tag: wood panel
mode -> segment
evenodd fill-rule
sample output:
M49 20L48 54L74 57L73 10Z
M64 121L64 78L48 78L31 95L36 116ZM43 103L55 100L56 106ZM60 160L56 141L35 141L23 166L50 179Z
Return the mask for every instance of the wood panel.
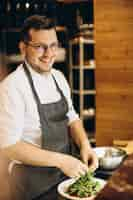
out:
M121 66L123 65L119 65L120 69L119 67L119 70L112 68L109 74L108 70L108 66L105 67L107 68L100 70L102 69L97 69L97 75L98 73L97 80L99 84L104 84L104 82L108 82L107 81L111 83L112 85L112 81L117 84L118 83L124 84L124 82L127 83L133 83L133 73L132 62L129 66L129 68L127 69L123 67ZM111 67L110 65L109 69L110 71L110 67ZM119 78L120 77L122 78Z
M116 140L132 140L132 134L131 130L129 133L128 129L126 132L125 130L121 131L119 130L121 129L116 129L112 128L114 129L108 127L108 131L105 131L105 127L104 129L99 129L97 133L97 138L96 138L98 142L97 141L97 146L111 146L113 142L114 138ZM113 131L113 135L112 133Z
M122 69L126 70L132 68L132 61L133 59L128 59L128 60L124 58L121 58L121 64L119 60L109 58L108 56L104 56L104 59L103 57L104 62L104 66L103 63L103 61L102 62L99 57L99 59L97 59L96 64L98 67L97 71L98 70L102 70L106 69L106 70L111 68L112 70L114 69L118 69L118 70ZM102 74L102 71L101 72Z
M95 76L96 84L96 141L97 145L112 145L114 139L133 139L133 74L133 0L116 0L118 1L110 0L106 0L98 1L95 0L94 3L95 27L95 37L96 43L95 47L96 67L96 78Z

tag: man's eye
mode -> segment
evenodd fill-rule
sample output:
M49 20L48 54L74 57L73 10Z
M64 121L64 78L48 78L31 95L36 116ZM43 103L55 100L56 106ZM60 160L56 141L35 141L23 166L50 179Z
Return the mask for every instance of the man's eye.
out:
M58 48L58 44L53 44L52 43L51 48L54 49Z
M52 44L51 47L51 48L55 48L56 46L56 44Z
M40 49L44 48L40 45L36 45L35 48Z

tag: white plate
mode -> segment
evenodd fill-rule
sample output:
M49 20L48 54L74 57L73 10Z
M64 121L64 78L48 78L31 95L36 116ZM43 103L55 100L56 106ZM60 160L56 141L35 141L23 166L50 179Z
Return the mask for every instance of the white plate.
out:
M73 179L70 179L66 180L60 183L57 188L58 193L63 197L70 200L93 200L94 198L94 196L89 197L85 198L82 198L71 196L68 194L66 192L69 186L75 182L77 180ZM97 178L94 178L94 180L98 181L101 185L101 189L105 186L106 182L105 180Z

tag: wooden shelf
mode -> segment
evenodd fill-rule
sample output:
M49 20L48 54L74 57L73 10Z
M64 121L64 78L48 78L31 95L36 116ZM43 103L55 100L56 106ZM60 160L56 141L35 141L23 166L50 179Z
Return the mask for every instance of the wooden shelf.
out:
M6 60L7 64L11 64L16 63L17 64L18 62L18 64L23 62L24 61L24 57L20 54L12 54L10 55L6 55Z
M90 108L88 109L84 109L81 114L81 116L84 118L82 119L86 119L91 118L95 116L95 109L94 108Z
M75 69L80 69L80 68L89 70L90 69L91 70L96 68L96 67L95 63L94 65L84 65L80 66L78 65L74 65L70 68Z
M81 90L76 90L72 89L72 93L75 94L85 95L89 94L94 95L96 94L96 90L91 90L93 89L88 90L84 90L80 91Z
M67 30L66 26L56 26L56 31L59 32L66 32Z
M69 41L70 45L84 44L95 44L95 40L91 39L87 39L81 36L82 37L78 37L73 39Z

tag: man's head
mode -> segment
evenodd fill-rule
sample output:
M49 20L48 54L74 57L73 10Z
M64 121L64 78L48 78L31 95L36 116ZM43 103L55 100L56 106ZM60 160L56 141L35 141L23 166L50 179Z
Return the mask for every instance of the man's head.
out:
M58 49L58 42L56 33L54 20L50 18L46 18L45 16L34 15L26 19L26 20L21 31L21 39L19 47L20 47L21 52L25 57L28 62L32 67L34 69L39 73L48 72L50 71L56 57Z

